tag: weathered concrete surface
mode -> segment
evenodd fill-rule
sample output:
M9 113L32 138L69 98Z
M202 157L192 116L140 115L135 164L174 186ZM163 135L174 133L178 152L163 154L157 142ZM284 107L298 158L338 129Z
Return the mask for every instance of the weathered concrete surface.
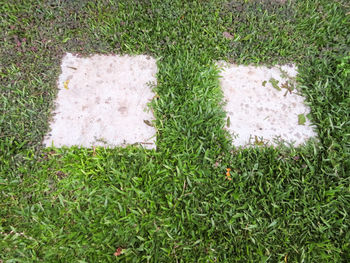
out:
M56 108L53 113L53 118L50 124L51 129L43 142L46 147L53 145L57 147L78 145L83 147L100 146L124 146L130 144L140 144L146 148L155 148L155 137L156 129L149 125L154 118L152 113L147 110L147 103L151 101L154 95L149 84L157 82L155 77L157 70L155 59L148 56L117 56L95 55L88 58L81 58L69 53L63 58L61 67L62 71L58 81L58 93L56 101Z
M312 137L316 137L316 133L311 126L311 124L307 117L310 112L309 107L305 105L304 97L301 96L295 88L295 79L297 71L295 66L278 66L271 68L265 67L245 66L219 62L219 66L222 67L220 82L223 90L226 102L225 110L229 119L226 127L230 133L237 137L233 140L236 146L258 145L277 145L273 140L284 141L290 143L294 142L295 147L302 144ZM304 123L303 117L306 118Z

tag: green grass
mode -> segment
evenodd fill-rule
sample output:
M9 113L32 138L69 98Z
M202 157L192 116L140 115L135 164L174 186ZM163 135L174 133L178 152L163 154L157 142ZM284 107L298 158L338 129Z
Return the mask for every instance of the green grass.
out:
M280 1L254 0L218 1L210 0L76 1L0 0L0 103L0 262L302 262L350 262L350 146L349 110L350 104L350 6L346 0L300 0ZM48 121L56 93L56 81L60 71L60 60L65 52L74 52L86 55L94 53L149 54L158 59L157 85L154 89L160 97L151 103L156 117L157 137L157 151L149 151L134 147L111 149L42 149L41 141L48 128ZM299 87L307 99L312 111L312 119L317 128L320 142L310 142L304 147L253 148L242 150L232 147L231 140L224 130L225 118L221 102L222 96L218 81L219 72L214 62L221 59L246 64L268 64L297 62L299 70ZM225 180L226 167L231 169L232 181ZM222 32L230 32L234 39L226 39ZM122 248L122 255L113 255L117 248Z

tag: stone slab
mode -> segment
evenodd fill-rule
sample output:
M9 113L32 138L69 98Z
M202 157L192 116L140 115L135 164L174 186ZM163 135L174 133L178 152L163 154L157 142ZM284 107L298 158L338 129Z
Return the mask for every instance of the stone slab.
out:
M297 68L293 65L285 65L272 67L260 66L248 66L232 64L224 62L217 63L221 69L221 74L220 82L224 95L226 104L225 107L228 119L226 127L229 132L235 137L234 142L234 146L263 145L276 145L280 142L293 143L295 147L304 143L309 139L317 135L307 116L310 112L310 108L305 103L305 98L296 90L296 82Z
M147 105L155 95L152 91L151 85L156 83L157 66L154 58L143 55L137 56L95 55L84 58L68 53L63 58L61 66L62 71L58 81L58 94L55 102L56 106L54 111L49 133L45 137L43 142L46 147L54 146L58 147L75 145L84 147L101 146L113 147L118 146L125 146L131 144L139 144L148 149L155 148L156 129L150 124L154 118Z

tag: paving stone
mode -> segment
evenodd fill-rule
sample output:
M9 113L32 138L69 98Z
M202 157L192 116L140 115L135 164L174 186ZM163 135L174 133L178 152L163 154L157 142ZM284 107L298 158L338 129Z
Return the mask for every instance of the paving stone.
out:
M305 103L304 97L297 91L295 78L297 74L297 68L293 65L286 65L271 67L261 66L257 67L232 64L219 61L218 65L222 68L220 81L223 91L226 103L225 108L228 118L226 127L231 134L235 137L234 141L234 145L238 146L259 145L275 145L279 142L283 142L292 143L296 146L303 144L309 139L317 135L307 116L310 112L310 108Z
M148 149L155 148L155 139L156 131L151 122L154 118L152 112L148 109L147 105L155 95L152 91L151 85L156 83L155 77L157 70L155 58L143 55L137 56L95 55L84 58L68 53L63 58L61 66L62 73L59 77L58 84L58 92L56 100L56 107L54 111L49 133L45 137L43 143L48 147L53 145L57 147L78 145L83 147L100 146L125 146L131 144L139 144Z

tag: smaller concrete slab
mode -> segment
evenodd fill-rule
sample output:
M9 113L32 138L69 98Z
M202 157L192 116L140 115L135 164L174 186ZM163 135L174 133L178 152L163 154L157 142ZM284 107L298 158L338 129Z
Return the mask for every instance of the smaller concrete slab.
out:
M227 128L231 134L235 135L234 145L238 146L257 145L277 145L278 142L294 143L295 146L305 143L308 139L317 135L307 117L310 112L309 107L305 105L304 98L296 89L296 83L295 79L297 71L295 66L278 66L270 68L263 66L258 67L252 66L245 66L220 62L219 65L222 69L220 81L226 102L225 109L227 113Z
M100 146L125 146L129 144L139 144L148 149L155 148L156 129L150 124L154 118L151 112L147 110L147 105L155 95L151 90L150 83L156 84L155 76L157 71L156 60L148 56L116 56L96 55L86 58L82 58L69 53L64 56L61 67L62 71L58 81L58 93L52 122L50 124L51 131L44 139L43 144L48 147L53 146L59 147L76 145L85 147Z

